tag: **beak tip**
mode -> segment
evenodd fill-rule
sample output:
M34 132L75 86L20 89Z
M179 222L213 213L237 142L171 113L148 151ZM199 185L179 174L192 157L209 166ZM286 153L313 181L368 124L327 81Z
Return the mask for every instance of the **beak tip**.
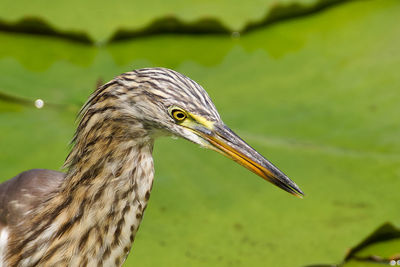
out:
M278 170L277 174L273 176L268 178L267 180L271 182L285 191L301 199L305 196L304 192L300 189L298 185L295 183L288 177L284 174Z
M303 199L305 196L305 194L300 190L295 192L292 194L298 198Z
M291 193L295 196L301 199L303 199L305 195L303 191L293 182L292 181L291 187L292 188L290 188L292 192L289 193Z

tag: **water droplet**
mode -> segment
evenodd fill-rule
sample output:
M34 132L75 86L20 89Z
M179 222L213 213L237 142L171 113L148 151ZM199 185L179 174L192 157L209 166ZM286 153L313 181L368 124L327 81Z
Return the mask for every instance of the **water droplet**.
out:
M236 31L231 33L231 38L234 39L239 39L240 37L240 33Z
M44 104L44 101L41 99L37 99L36 101L35 99L34 105L35 103L35 107L39 109L43 108Z
M391 266L395 266L396 265L396 261L395 260L391 260L390 263Z

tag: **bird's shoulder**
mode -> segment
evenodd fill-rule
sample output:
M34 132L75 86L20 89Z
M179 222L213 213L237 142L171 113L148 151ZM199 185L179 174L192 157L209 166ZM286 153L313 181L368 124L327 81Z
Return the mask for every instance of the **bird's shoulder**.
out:
M65 177L64 173L56 171L43 169L33 169L21 173L11 179L0 184L0 229L5 226L17 224L27 213L30 210L41 203L50 194L57 191Z

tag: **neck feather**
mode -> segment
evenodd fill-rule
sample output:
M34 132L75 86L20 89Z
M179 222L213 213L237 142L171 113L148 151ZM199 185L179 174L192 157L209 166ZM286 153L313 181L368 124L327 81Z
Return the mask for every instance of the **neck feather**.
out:
M90 107L86 110L78 128L75 138L75 144L64 165L68 168L65 180L58 191L51 195L29 218L29 223L24 232L14 233L24 237L16 240L10 250L8 261L10 266L57 265L65 263L72 266L86 265L91 266L107 265L118 266L122 264L129 252L148 200L152 186L154 170L152 157L153 141L144 126L133 118L125 117L118 113L118 109L111 106L103 105L101 112L91 112ZM17 255L14 251L21 251Z

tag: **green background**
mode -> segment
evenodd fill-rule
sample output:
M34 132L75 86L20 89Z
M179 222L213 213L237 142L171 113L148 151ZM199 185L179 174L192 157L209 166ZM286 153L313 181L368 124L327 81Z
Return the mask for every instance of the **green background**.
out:
M338 1L324 8L316 8L322 1L224 1L122 1L112 5L110 1L67 1L57 4L46 1L28 1L24 4L1 0L0 21L0 178L5 180L24 170L35 168L60 169L69 149L68 144L74 132L77 112L100 81L105 82L123 72L142 67L160 66L174 69L194 79L206 89L216 105L224 121L244 139L279 167L301 187L306 196L302 201L272 186L240 166L213 152L201 149L186 141L167 138L157 140L154 151L156 175L151 199L126 266L304 266L314 264L340 264L347 252L386 221L399 226L400 180L400 0ZM56 33L73 32L87 36L90 41L82 42L63 36L17 32L16 24L28 18L38 20ZM174 32L149 34L151 23L173 17L186 27L185 33ZM191 34L190 28L202 27L201 20L210 20L224 26L220 34ZM360 254L374 255L381 253L387 260L398 252L399 242L391 240L382 252L369 248ZM144 34L112 42L112 36L120 29ZM39 97L45 101L44 109L35 109L32 102ZM345 266L364 266L355 260L347 262Z

